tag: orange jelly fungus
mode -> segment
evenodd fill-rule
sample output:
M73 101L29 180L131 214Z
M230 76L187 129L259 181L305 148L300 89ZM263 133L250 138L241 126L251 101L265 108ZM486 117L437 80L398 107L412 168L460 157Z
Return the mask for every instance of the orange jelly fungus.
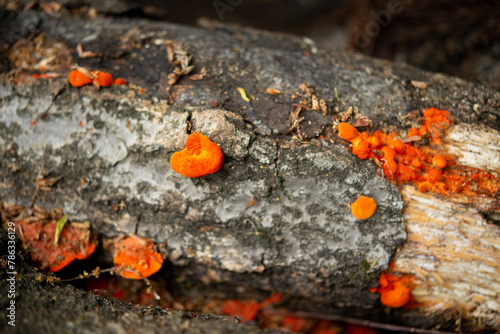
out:
M173 170L180 174L190 178L194 178L218 172L222 166L223 160L223 153L219 146L207 137L199 133L193 133L188 138L186 142L186 148L179 152L175 152L170 159L170 163Z
M77 70L72 70L68 77L69 83L74 87L81 87L90 84L94 84L100 87L108 87L114 84L120 85L124 85L128 84L121 78L114 80L111 74L106 72L100 71L93 71L91 72L94 78L92 78L81 72Z
M439 167L437 168L444 169L446 167L447 163L445 158L441 155L437 155L433 157L433 162L434 166Z
M72 71L71 71L68 77L69 83L74 87L81 87L92 83L92 79L78 70L74 70Z
M117 78L116 80L115 78L114 84L117 85L128 85L128 84L125 80L121 78Z
M413 302L413 297L411 293L412 285L412 278L408 276L399 276L388 274L387 271L380 274L377 288L370 289L371 292L378 292L380 295L380 300L383 305L393 308L399 308L405 306L405 308L411 308L415 306Z
M357 130L351 125L347 123L340 123L338 126L339 135L345 140L350 141L357 137L359 134Z
M270 297L261 302L260 303L254 300L243 301L237 300L226 300L223 307L222 312L224 315L239 317L242 322L248 322L252 321L256 319L259 313L264 315L268 313L272 305L278 303L282 300L282 296L277 293L273 293Z
M111 74L106 72L98 71L94 71L91 73L95 75L95 80L99 87L108 87L114 84L114 80Z
M85 259L95 251L96 245L95 239L91 235L89 225L83 224L66 224L60 233L58 244L54 246L54 240L57 224L54 220L47 223L39 221L29 222L22 220L16 222L16 232L22 243L27 246L31 253L31 258L36 264L38 268L50 272L57 272L65 267L76 259L81 260Z
M352 204L351 209L353 216L357 218L358 219L362 220L366 219L370 217L375 213L377 209L377 205L374 199L371 198L366 196L361 196Z
M421 192L433 191L443 196L453 196L464 195L468 197L479 196L494 196L500 189L500 183L497 176L475 168L456 165L452 157L446 153L442 141L442 137L451 124L448 111L429 108L423 112L424 120L423 125L419 128L409 128L406 138L402 139L397 133L386 134L379 130L372 133L364 132L358 132L353 126L346 123L340 123L338 127L340 137L351 142L353 154L357 155L360 159L373 159L382 169L385 177L398 183L414 183ZM422 138L427 138L428 145L421 144Z
M163 259L160 253L157 252L152 241L146 238L135 236L133 237L128 237L118 241L115 243L114 258L114 265L118 270L118 274L124 278L135 279L139 279L146 278L159 271L163 264Z

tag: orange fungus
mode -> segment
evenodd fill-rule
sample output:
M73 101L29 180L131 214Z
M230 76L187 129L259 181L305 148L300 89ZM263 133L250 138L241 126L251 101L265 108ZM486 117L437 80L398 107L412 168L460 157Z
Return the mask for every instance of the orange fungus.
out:
M74 70L72 71L71 71L68 77L69 83L74 87L81 87L85 85L90 84L92 83L92 79L78 70Z
M50 272L57 272L65 267L76 259L81 260L85 259L95 251L96 245L95 237L90 232L90 225L87 223L77 223L67 224L61 231L57 245L54 244L55 233L57 228L56 220L47 222L39 221L29 222L22 219L16 223L16 232L22 243L26 245L31 252L31 258L36 264L38 268Z
M374 199L371 198L366 196L361 196L352 204L351 209L353 216L360 220L366 219L370 217L375 213L377 209L377 205Z
M115 78L114 84L117 85L128 85L128 83L122 78L117 78L116 80Z
M380 294L380 300L383 305L393 308L398 308L402 307L409 308L415 307L411 290L413 286L411 277L406 275L400 276L392 275L388 273L393 265L393 263L391 263L389 270L380 274L378 287L369 290Z
M93 71L92 74L96 75L95 79L97 83L100 87L107 87L111 86L114 82L112 75L110 73L99 71Z
M163 263L163 259L160 253L155 250L153 242L147 238L143 238L136 236L128 237L115 243L114 258L114 264L117 269L120 276L131 279L139 279L148 277L159 271Z
M433 157L433 162L434 166L439 167L437 168L443 169L446 167L447 163L446 159L441 155L437 155Z
M402 280L398 280L391 283L392 286L382 293L380 297L380 300L383 305L393 308L397 308L401 307L405 305L410 301L411 294L411 290Z
M219 146L207 137L199 133L193 133L188 138L186 142L186 147L182 151L176 152L171 157L170 162L172 169L178 173L187 177L192 178L199 177L217 172L222 167L223 159L223 153Z
M339 135L345 140L350 141L357 137L359 133L358 132L353 126L347 123L343 122L338 125L338 127Z

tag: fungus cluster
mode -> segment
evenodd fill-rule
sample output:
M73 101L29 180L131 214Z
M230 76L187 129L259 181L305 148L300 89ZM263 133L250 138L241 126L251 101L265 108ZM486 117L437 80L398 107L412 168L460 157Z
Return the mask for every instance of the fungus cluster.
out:
M369 290L372 292L378 292L380 295L380 300L383 305L393 308L398 308L402 307L409 308L413 307L413 296L411 292L412 286L412 278L408 276L400 276L392 275L384 271L380 276L378 282L378 287ZM392 262L389 269L390 270L394 265Z
M358 131L351 124L341 122L338 126L339 136L351 143L352 152L361 159L372 159L383 169L384 176L399 183L413 182L418 188L420 192L425 192L431 190L444 196L448 196L458 193L462 193L467 196L476 196L480 194L494 194L500 191L500 185L494 175L477 169L463 166L458 167L451 156L445 152L442 142L442 137L446 130L451 124L448 111L429 108L424 111L424 124L419 128L411 128L403 139L396 133L386 134L379 130L372 133ZM418 143L426 137L429 145Z
M217 172L222 167L223 159L223 153L219 146L207 137L199 133L193 133L188 138L186 142L186 146L182 151L176 152L173 154L170 160L170 165L174 171L184 176L191 178L199 177Z
M76 87L81 87L89 84L93 84L97 87L108 87L114 84L117 85L127 85L126 81L121 78L114 80L112 75L109 73L101 71L94 71L90 72L82 69L80 70L72 70L68 76L68 80L71 86Z

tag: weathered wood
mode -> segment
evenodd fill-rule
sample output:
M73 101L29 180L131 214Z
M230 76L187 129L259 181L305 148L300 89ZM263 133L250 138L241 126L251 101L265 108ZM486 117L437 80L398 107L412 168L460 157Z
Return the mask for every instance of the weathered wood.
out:
M39 53L64 55L52 70L65 76L73 62L91 69L101 68L126 79L131 85L98 90L90 86L79 89L68 87L64 77L44 81L32 79L29 72L37 67L29 61L24 74L4 73L0 75L0 141L1 167L0 200L29 206L34 189L35 174L64 176L50 192L39 196L37 203L47 208L61 207L75 220L89 220L106 236L133 232L165 244L172 263L188 268L193 277L205 282L229 281L310 300L299 305L300 309L377 317L384 312L375 295L368 292L382 270L386 269L393 253L406 237L404 221L410 238L396 255L396 270L415 273L421 281L416 296L426 303L419 310L392 312L401 322L422 327L440 326L455 329L459 316L453 303L458 300L465 306L464 326L498 326L497 295L486 289L478 294L490 303L482 308L473 308L479 297L444 288L438 277L447 277L443 272L425 267L438 267L432 258L419 262L426 253L426 235L414 234L427 220L428 210L441 207L419 205L429 198L438 202L437 196L416 194L412 188L401 188L407 207L404 212L397 186L377 176L375 164L357 159L331 131L337 115L351 108L374 121L374 129L399 130L419 123L418 111L431 106L450 110L461 130L479 124L495 137L500 126L498 105L500 93L446 75L436 75L355 55L319 48L306 39L214 24L198 29L165 23L124 19L63 17L55 18L33 11L9 15L8 30L1 35L12 48L7 55L12 70L23 64L19 58L35 36L45 36ZM172 152L181 148L189 131L200 131L221 145L226 159L220 173L199 179L188 179L172 172L168 160ZM201 81L184 78L170 88L167 75L175 71L167 56L168 39L192 55L196 73L207 72ZM480 215L487 210L492 218L498 211L495 201L487 198L456 208L469 229L484 228L489 235L498 235L498 225L486 225ZM375 197L380 208L374 217L359 223L346 211L344 204L363 194ZM306 92L300 88L303 82L312 86L313 94L328 105L326 114L305 108L300 113L301 121L293 116L294 106ZM492 290L498 279L478 271L453 277L455 286L478 279L476 287L483 287L490 278ZM497 251L483 252L479 269L498 273ZM101 56L97 58L77 59L76 44ZM440 268L454 268L454 258L441 257ZM242 86L253 99L246 103L235 88ZM435 238L447 229L437 224L429 238ZM436 288L443 304L431 302L430 296ZM447 140L450 150L468 137ZM496 247L496 236L486 241L484 248ZM426 90L410 84L412 80L426 82ZM268 87L283 92L278 97L265 92ZM333 144L316 139L321 135L334 139ZM126 204L117 212L112 208L119 203ZM442 251L461 244L449 243ZM441 199L444 207L452 202Z

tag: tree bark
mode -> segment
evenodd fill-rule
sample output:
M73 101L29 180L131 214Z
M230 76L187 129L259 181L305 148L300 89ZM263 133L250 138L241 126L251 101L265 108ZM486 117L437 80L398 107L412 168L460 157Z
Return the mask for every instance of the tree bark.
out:
M397 271L417 276L416 300L423 304L416 310L394 310L389 318L414 327L469 328L500 327L498 300L500 290L498 224L498 198L449 199L417 192L412 186L400 187L378 176L375 164L357 159L331 130L339 114L354 106L354 111L370 118L374 129L397 131L418 123L415 112L430 107L449 110L456 123L444 143L459 153L475 145L481 150L469 150L460 163L496 172L500 171L492 156L498 156L498 145L487 144L499 140L499 93L449 76L430 73L345 52L323 49L307 39L206 22L199 28L143 20L83 17L64 15L58 18L34 11L8 14L2 38L9 47L5 53L9 71L0 74L0 107L1 201L30 206L37 174L62 178L50 191L37 194L36 203L46 208L61 208L75 221L90 221L99 233L109 237L131 232L165 244L170 262L204 283L219 284L226 281L304 299L299 309L382 318L384 308L369 290L394 256ZM192 180L174 173L168 164L171 153L183 148L188 133L199 131L220 145L224 153L224 166L218 173ZM65 78L74 62L91 70L101 69L126 80L129 86L71 88ZM345 205L361 195L374 197L379 205L376 215L360 223L345 210ZM326 101L325 112L307 107L293 114L302 97ZM179 76L182 66L171 57L186 57L182 50L193 57L187 62L195 66L191 73ZM54 78L46 80L31 77L41 64L47 64ZM78 59L77 44L97 56ZM24 56L35 48L39 58ZM269 94L267 87L280 91L278 95ZM333 142L321 140L320 136L332 138ZM235 88L244 88L247 98Z

